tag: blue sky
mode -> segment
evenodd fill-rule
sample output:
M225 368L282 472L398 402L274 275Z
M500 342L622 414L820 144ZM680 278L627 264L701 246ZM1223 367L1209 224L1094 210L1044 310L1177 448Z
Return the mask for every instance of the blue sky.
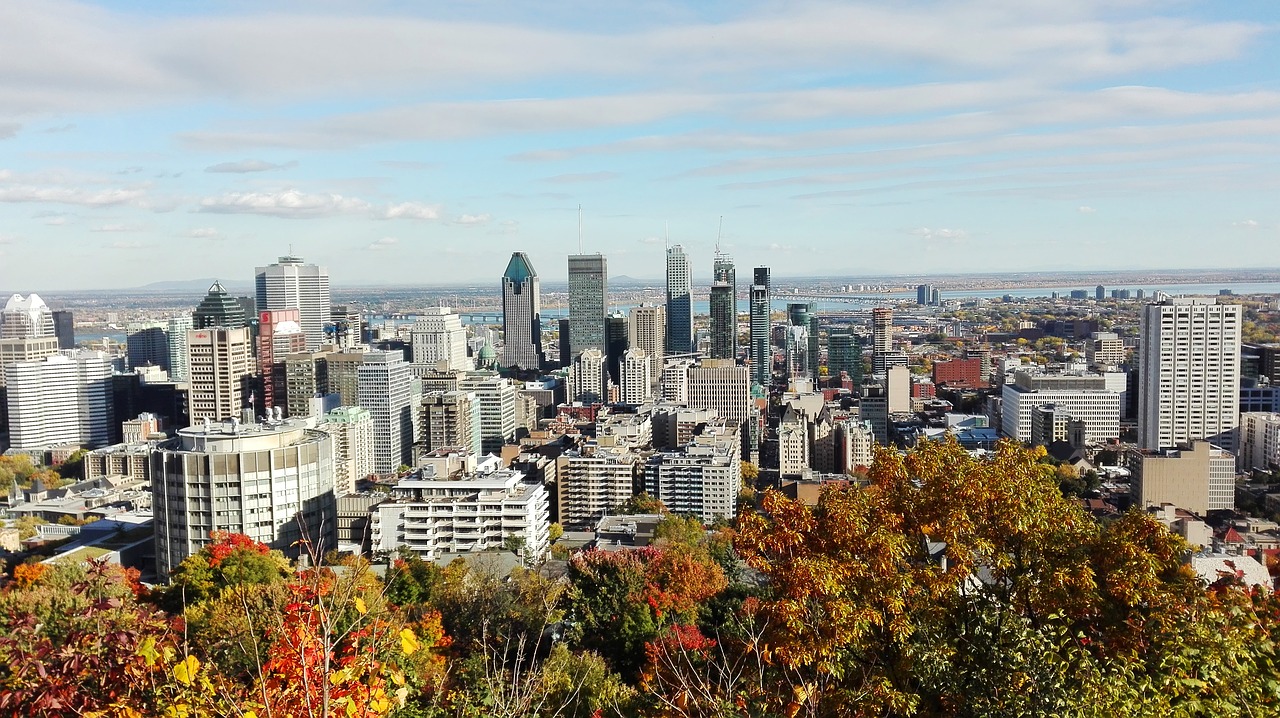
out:
M720 216L723 248L743 266L769 265L781 276L1043 270L1280 266L1280 10L1271 2L991 0L877 3L773 2L490 2L102 3L0 1L0 287L50 290L135 286L162 279L251 278L253 267L289 250L329 267L335 284L496 282L511 251L526 250L543 278L559 279L578 242L578 205L584 208L584 249L608 254L611 274L660 277L664 229L692 255L696 281L707 281Z

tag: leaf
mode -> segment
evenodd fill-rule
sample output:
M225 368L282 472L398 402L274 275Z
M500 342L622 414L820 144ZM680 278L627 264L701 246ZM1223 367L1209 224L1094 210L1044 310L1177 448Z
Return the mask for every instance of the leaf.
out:
M354 600L354 604L357 611L362 615L366 615L368 611L367 607L364 601L361 597L356 597Z
M174 678L184 685L190 686L194 681L199 670L200 664L199 660L194 656L189 655L182 661L175 665L173 672Z
M143 658L149 667L155 666L157 660L159 655L155 647L155 636L148 636L142 643L134 653Z
M400 635L402 652L406 655L411 655L420 648L420 643L417 637L410 628L405 628L400 631Z

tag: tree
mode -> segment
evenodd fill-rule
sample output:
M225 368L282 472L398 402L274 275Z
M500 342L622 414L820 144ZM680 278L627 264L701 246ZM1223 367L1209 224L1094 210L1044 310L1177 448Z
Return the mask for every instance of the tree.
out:
M648 514L662 514L668 512L662 501L643 492L632 496L616 509L619 513L625 515Z
M557 542L563 535L564 531L563 526L559 523L550 523L548 532L549 536L549 541L553 543Z

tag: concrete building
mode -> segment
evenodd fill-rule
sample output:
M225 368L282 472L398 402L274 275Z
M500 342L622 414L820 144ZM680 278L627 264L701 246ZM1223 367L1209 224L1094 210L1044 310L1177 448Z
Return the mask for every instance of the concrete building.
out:
M340 496L356 493L358 482L374 474L374 434L372 414L368 410L353 406L344 406L332 410L322 415L318 428L332 436L335 493Z
M1234 304L1217 304L1215 300L1176 298L1143 307L1140 334L1139 445L1148 449L1172 447L1190 441L1204 439L1221 448L1233 450L1239 421L1241 306Z
M151 484L150 458L153 445L146 442L138 443L121 443L95 449L84 455L83 465L84 479L89 480L115 476L122 476L147 485Z
M620 373L620 399L623 403L639 405L650 401L653 396L651 382L653 359L648 353L641 349L630 349L625 353Z
M360 312L346 305L331 305L330 310L331 327L326 325L326 342L332 345L341 351L351 351L363 343L364 319Z
M872 344L873 354L872 369L873 373L881 373L885 371L887 366L886 358L893 350L893 309L885 307L877 307L872 310Z
M479 398L473 392L455 391L425 393L422 398L421 434L418 442L419 450L432 451L448 447L461 449L468 453L480 453L482 444Z
M450 370L471 370L475 367L468 357L466 329L462 325L461 318L448 307L430 307L423 310L413 327L411 337L414 365L434 365L442 363Z
M425 468L412 475L402 479L393 487L391 499L371 508L371 549L392 554L406 547L424 560L435 560L445 555L501 549L512 539L518 540L523 561L527 566L541 563L549 549L549 496L542 484L526 482L523 473L511 470L495 470L464 475L459 478L438 477Z
M680 244L666 248L666 314L667 324L666 341L668 352L675 354L687 354L697 350L694 345L692 319L692 275L688 257Z
M1117 367L1125 363L1127 358L1127 351L1122 340L1116 332L1094 332L1086 347L1086 355L1089 365L1095 367Z
M145 442L162 431L162 421L155 413L144 412L134 419L122 423L122 443L127 444L137 444Z
M616 509L634 494L637 455L627 448L588 446L581 449L564 452L557 460L559 522L568 529L585 530L594 526L602 517Z
M833 435L835 470L840 473L849 474L860 467L869 468L874 460L875 437L873 428L868 421L856 419L844 419L835 422Z
M359 368L364 362L368 352L361 351L329 353L325 358L325 369L327 373L328 385L328 393L338 394L340 406L359 405L358 388L358 374Z
M688 405L692 408L713 410L731 428L738 430L753 418L753 405L751 393L751 378L747 367L737 365L733 360L706 359L688 369Z
M59 345L56 337L37 337L29 338L0 339L0 389L7 385L7 367L18 362L37 361L58 354L59 350Z
M643 304L631 309L628 325L630 348L642 350L653 358L650 381L652 386L657 386L662 377L666 350L666 329L665 308L658 306Z
M479 401L480 425L480 452L487 454L500 454L503 445L514 441L516 436L517 422L516 400L519 389L509 380L490 373L476 372L465 377L458 385L459 390L473 393Z
M312 399L329 394L328 358L331 352L300 352L283 356L285 393L284 404L287 416L293 418L302 418L310 415Z
M326 325L332 321L332 310L328 269L312 264L306 264L302 257L282 256L275 264L257 268L255 278L255 303L257 311L272 310L297 309L300 313L302 330L306 337L306 349L314 351L326 342Z
M742 489L741 468L741 440L738 431L721 426L707 426L680 450L655 453L648 461L645 472L645 491L663 502L667 509L673 513L684 515L691 514L698 516L704 523L711 523L718 519L731 520L736 514L737 493Z
M11 448L21 450L41 449L59 445L79 445L100 446L110 443L113 432L112 364L106 353L84 350L71 350L65 354L56 354L37 361L20 362L9 365L7 372L7 402Z
M363 360L357 368L358 390L358 406L371 412L373 427L373 471L378 474L392 474L411 461L411 449L415 433L414 428L412 384L413 380L408 363L404 361L402 353L393 351L375 351L362 354Z
M538 369L542 364L542 340L540 306L540 280L527 255L522 252L514 252L502 277L503 325L503 340L502 365L529 370Z
M600 254L585 255L569 255L568 260L568 290L570 342L570 357L575 357L588 348L604 350L606 346L605 319L608 313L607 264L606 258Z
M570 369L567 381L568 387L568 401L586 404L602 403L607 401L608 376L606 371L605 356L600 349L587 349L575 357Z
M228 328L216 326L191 330L187 339L190 371L189 388L189 415L191 423L197 423L205 419L216 421L239 417L249 398L254 371L251 336L248 328Z
M907 366L889 366L885 372L885 385L888 404L887 409L888 413L907 413L911 411L911 374Z
M305 538L318 557L335 545L335 518L333 440L326 432L308 429L302 421L241 425L234 420L214 423L206 422L179 431L176 438L158 445L151 455L152 497L155 531L155 553L157 573L164 580L179 563L211 542L212 531L240 533L290 555L298 555Z
M736 284L735 266L731 257L720 253L717 248L713 265L713 277L709 296L711 359L736 359L738 352L738 338Z
M810 469L811 449L809 431L804 415L789 405L784 411L777 430L778 442L779 475L783 477L794 477L802 475Z
M770 270L766 267L757 267L754 271L749 297L750 323L750 346L751 380L752 384L768 387L772 380L772 304Z
M1127 452L1126 459L1131 476L1131 491L1135 505L1143 508L1168 504L1191 511L1202 516L1209 511L1235 509L1235 457L1231 453L1213 446L1209 442L1201 440L1175 448L1166 448L1158 450L1138 449Z
M1036 407L1053 404L1066 414L1085 423L1087 443L1099 443L1119 437L1120 397L1116 392L1107 390L1105 376L1089 374L1059 374L1041 375L1023 371L1017 371L1013 382L1002 387L1000 428L1004 435L1028 443L1032 441L1033 413Z
M1256 469L1280 469L1280 413L1251 413L1242 413L1239 434L1239 469L1246 472Z

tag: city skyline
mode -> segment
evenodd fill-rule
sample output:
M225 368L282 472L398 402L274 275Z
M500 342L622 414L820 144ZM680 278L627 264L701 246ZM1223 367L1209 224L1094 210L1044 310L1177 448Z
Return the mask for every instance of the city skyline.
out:
M14 5L0 37L10 51L0 64L0 287L29 287L29 271L56 256L71 257L39 289L136 287L161 277L244 277L241 258L297 253L322 266L338 267L351 285L480 281L501 272L484 260L534 248L558 282L562 256L578 251L578 206L585 208L581 251L608 254L618 275L661 277L665 223L699 268L711 254L724 216L720 246L744 266L771 265L779 277L812 275L817 255L828 275L888 275L924 272L1280 266L1280 220L1273 203L1280 95L1271 71L1280 55L1270 8L1262 4L1018 3L977 1L888 7L862 3L556 8L530 4L225 7L220 9L57 2ZM1233 250L1204 257L1209 242Z

